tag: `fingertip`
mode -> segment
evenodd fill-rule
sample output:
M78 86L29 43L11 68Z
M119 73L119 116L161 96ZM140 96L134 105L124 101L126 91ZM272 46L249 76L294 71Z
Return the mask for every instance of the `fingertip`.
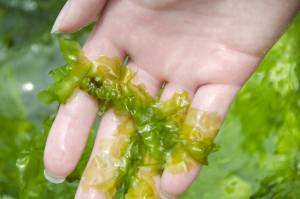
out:
M51 34L59 33L62 32L61 29L64 24L65 24L64 21L65 17L67 16L69 11L72 4L72 0L68 0L63 7L59 13L57 17L51 30Z
M56 34L54 33L70 32L74 32L79 30L85 26L96 20L104 6L106 2L106 0L68 0L60 12L51 30L51 33Z
M164 195L175 198L179 196L185 191L186 191L188 187L192 184L193 181L197 176L199 172L200 168L200 166L197 166L188 171L176 174L174 174L166 170L164 171L162 176L161 179L161 191L163 194Z
M74 168L73 168L71 164L64 163L66 162L65 160L59 161L56 159L62 157L61 155L52 155L52 153L47 151L45 151L44 158L44 166L45 168L44 175L47 180L51 182L62 181L58 179L60 179L64 178L70 174Z

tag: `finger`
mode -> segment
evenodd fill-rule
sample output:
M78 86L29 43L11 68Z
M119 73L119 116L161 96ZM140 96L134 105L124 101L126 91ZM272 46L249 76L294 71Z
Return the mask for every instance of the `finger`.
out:
M166 179L163 178L163 176L161 177L160 188L160 193L161 197L167 198L171 198L178 195L176 195L172 192L174 191L178 191L175 189L181 189L181 187L183 184L187 184L184 182L181 181L185 179L175 179L178 180L182 180L180 181L175 181L177 182L171 181L169 181L173 179L171 179L166 182ZM162 101L170 99L174 94L175 93L181 91L187 91L189 94L190 99L192 99L194 95L195 92L194 89L186 87L183 86L175 83L170 82L165 85L164 90L162 94L161 99ZM193 170L192 172L191 170L191 174L186 174L189 175L199 171L196 170ZM164 175L165 171L163 174ZM169 183L171 184L166 184ZM171 191L170 189L171 186Z
M64 32L72 32L77 31L86 25L96 20L104 6L105 6L107 0L68 0L61 11L60 12L55 22L51 31L51 33Z
M191 107L201 110L209 112L216 112L220 114L223 119L225 114L235 95L240 88L239 86L231 85L213 84L215 85L205 85L199 88L195 94L192 102ZM200 165L199 165L186 172L181 173L177 174L174 174L166 170L163 173L161 181L161 188L163 192L169 195L176 197L185 191L191 184L196 177L200 169Z
M47 140L44 154L45 176L49 181L58 183L63 181L65 177L73 171L80 158L87 140L90 129L96 117L98 106L94 99L86 94L78 90L73 95L66 104L60 105L59 110L52 126ZM102 37L94 37L85 43L84 50L89 59L94 59L103 54L109 56L115 56L124 57L124 52L110 42L110 40Z
M90 180L87 173L91 171L91 168L96 156L100 154L104 154L103 147L101 147L101 143L105 140L116 140L114 133L117 129L120 122L119 117L115 114L113 110L110 110L104 114L101 120L94 146L92 153L89 160L88 165L83 175L78 189L75 198L79 199L100 198L104 198L104 193L89 185ZM133 84L143 84L150 95L154 96L158 93L161 83L161 82L150 75L143 70L137 67L133 62L129 62L128 66L137 73L133 80ZM97 173L90 174L96 178L98 178ZM99 175L100 171L98 174Z

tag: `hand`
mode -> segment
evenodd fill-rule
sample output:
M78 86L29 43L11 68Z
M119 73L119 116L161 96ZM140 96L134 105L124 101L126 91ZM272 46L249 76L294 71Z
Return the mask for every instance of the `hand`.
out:
M159 90L161 84L165 81L166 85L162 96L162 100L170 98L176 90L188 90L192 99L192 107L206 111L217 112L223 117L237 92L253 72L265 53L279 37L299 8L300 4L299 0L289 0L285 1L277 0L255 0L251 1L243 0L189 0L185 1L173 0L111 0L107 2L103 0L69 0L54 25L53 31L68 32L76 31L100 15L97 25L83 48L90 59L94 59L101 55L124 57L129 54L130 59L129 66L137 72L135 82L144 84L151 95L155 96ZM61 106L52 127L47 141L44 160L46 172L53 180L60 181L72 172L79 160L87 139L89 131L97 114L97 105L93 98L78 90L67 103ZM166 195L176 197L187 189L199 172L200 165L187 172L175 175L166 171L155 180L164 198ZM112 111L108 111L103 117L98 132L91 158L100 153L98 145L100 139L110 136L117 126ZM86 192L79 187L76 198L104 198L103 193L93 188Z

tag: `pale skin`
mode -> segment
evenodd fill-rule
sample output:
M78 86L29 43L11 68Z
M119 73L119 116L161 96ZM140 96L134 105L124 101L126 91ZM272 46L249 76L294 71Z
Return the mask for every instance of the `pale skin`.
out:
M126 54L130 56L129 66L138 73L134 83L141 83L145 85L151 95L156 95L162 83L166 81L166 86L162 96L162 100L170 98L177 90L187 90L192 100L192 107L206 111L218 112L223 118L234 97L244 83L254 71L266 52L278 39L300 8L300 0L209 0L102 0L69 0L57 19L52 32L72 32L76 31L97 18L98 22L84 46L85 54L92 60L101 55L125 57ZM47 141L44 158L46 173L52 177L52 181L61 181L75 169L85 145L89 131L96 117L98 107L94 99L86 94L78 90L73 95L66 104L60 106L58 114L53 124ZM161 198L177 197L189 187L199 172L201 164L188 172L174 175L166 171L155 179L157 187L161 193ZM118 124L113 113L110 111L104 115L100 125L91 158L100 153L98 145L99 140L111 137ZM80 199L98 198L105 198L102 192L93 188L84 192L80 185L75 196Z

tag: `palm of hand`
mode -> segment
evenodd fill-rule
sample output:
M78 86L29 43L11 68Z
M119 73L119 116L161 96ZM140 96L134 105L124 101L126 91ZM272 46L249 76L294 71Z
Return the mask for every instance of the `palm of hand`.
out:
M264 1L209 1L203 0L175 1L177 0L157 1L138 0L130 1L115 1L109 2L101 18L84 48L88 56L92 59L102 54L111 56L115 55L123 57L127 54L130 58L129 64L137 73L136 81L143 83L151 94L155 95L163 81L167 82L162 98L167 99L177 90L183 89L188 91L193 99L192 106L203 110L217 112L224 116L234 96L244 82L252 73L266 50L270 47L286 25L296 10L296 1L291 0L289 5L282 7L280 2L270 0ZM67 104L61 106L48 139L45 154L45 165L48 172L58 176L66 176L72 171L78 161L86 140L88 132L96 114L97 106L91 98L81 93L77 93ZM175 196L181 193L188 187L199 171L199 166L189 172L176 175L164 172L161 178L157 180L161 189L171 195ZM113 114L109 111L102 120L92 156L100 152L97 148L97 140L102 139L112 133L116 127ZM85 194L80 188L77 194L77 198L90 198L102 195L97 190L91 190ZM75 30L77 26L64 28L68 30ZM270 3L273 3L273 10L268 10ZM73 136L72 142L65 140Z

